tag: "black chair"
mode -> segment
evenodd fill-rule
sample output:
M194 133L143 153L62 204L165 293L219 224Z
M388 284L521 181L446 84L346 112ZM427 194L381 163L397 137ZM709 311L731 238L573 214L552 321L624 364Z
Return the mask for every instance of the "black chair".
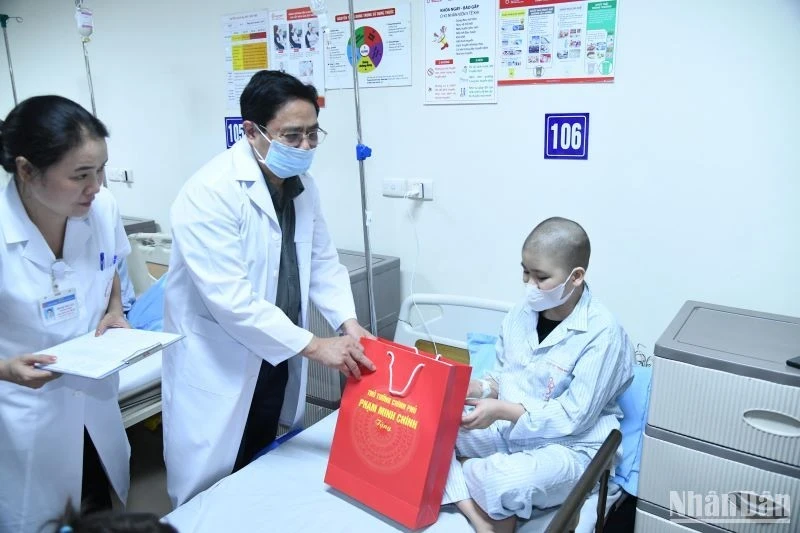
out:
M600 486L597 507L597 521L595 527L595 533L602 533L605 524L607 494L613 459L622 439L622 433L618 430L612 430L565 501L560 507L548 526L544 533L558 533L573 532L578 524L581 508L599 481Z

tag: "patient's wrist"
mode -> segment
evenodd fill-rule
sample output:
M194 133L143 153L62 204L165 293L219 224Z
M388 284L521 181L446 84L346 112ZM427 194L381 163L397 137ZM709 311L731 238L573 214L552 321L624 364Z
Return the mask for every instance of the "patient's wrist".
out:
M467 398L477 399L481 397L481 393L482 389L481 384L481 380L471 379L469 383L467 394Z
M515 423L526 413L526 410L522 404L509 402L502 402L498 419L500 419Z

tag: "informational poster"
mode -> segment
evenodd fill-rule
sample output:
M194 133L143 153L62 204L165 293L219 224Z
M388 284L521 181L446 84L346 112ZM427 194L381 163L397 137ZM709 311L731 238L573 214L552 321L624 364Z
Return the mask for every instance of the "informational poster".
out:
M610 82L614 80L614 64L616 53L618 0L599 1L541 0L499 0L500 9L498 19L500 48L498 81L499 85L546 83Z
M222 16L222 34L225 53L226 77L226 100L228 109L239 109L239 99L242 91L255 72L268 68L268 11L263 11L249 12Z
M326 48L325 67L326 71L325 84L328 89L353 88L353 63L357 66L360 87L386 87L411 85L411 15L410 4L406 2L390 7L355 13L355 43L351 42L351 35L349 17L347 13L335 15L329 31L329 44Z
M317 18L308 7L270 12L271 56L271 68L291 74L307 84L313 85L319 93L320 106L324 106L324 94L325 84L323 35Z
M496 52L496 0L487 0L467 2L463 0L445 0L425 4L425 47L426 55L425 68L425 104L437 104L497 103Z

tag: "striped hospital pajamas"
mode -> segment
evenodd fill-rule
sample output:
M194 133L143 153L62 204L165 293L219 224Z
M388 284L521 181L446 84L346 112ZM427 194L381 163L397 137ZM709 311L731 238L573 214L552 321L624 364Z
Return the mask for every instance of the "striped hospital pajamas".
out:
M458 456L473 457L461 465L454 454L442 504L452 503L471 498L492 518L498 520L514 515L527 519L531 516L534 507L541 509L561 505L587 467L591 457L587 454L556 444L533 450L515 453L510 453L494 427L483 430L461 430L457 447Z
M499 399L523 405L527 412L515 423L500 420L483 430L460 429L442 504L472 498L494 520L516 515L524 519L530 518L533 508L546 508L561 505L611 430L619 428L620 411L617 399L632 379L633 347L626 334L602 304L593 299L587 286L574 311L539 344L536 328L538 314L523 305L515 307L505 318L497 345L497 362L488 375L499 384ZM462 466L456 459L456 455L470 458ZM618 449L617 462L622 455Z

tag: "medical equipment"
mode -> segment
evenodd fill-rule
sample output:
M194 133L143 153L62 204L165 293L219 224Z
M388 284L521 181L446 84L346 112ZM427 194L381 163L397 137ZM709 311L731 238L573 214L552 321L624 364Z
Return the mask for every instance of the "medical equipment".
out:
M137 233L157 233L157 227L155 221L152 219L147 219L121 215L126 234L129 235Z
M126 260L130 277L138 300L129 314L129 318L149 297L163 300L163 287L153 287L167 270L171 248L171 238L168 234L148 233L136 233L128 236L131 247L131 253ZM161 411L161 375L162 353L159 352L120 372L119 401L125 427L129 427ZM160 301L154 303L157 312L163 313ZM157 295L145 292L151 289L160 289ZM142 325L133 323L134 328Z
M9 72L11 82L14 104L17 105L18 101L11 57L7 31L7 21L10 19L14 20L19 23L23 22L22 17L13 17L4 14L0 14L0 26L2 27L6 49Z
M675 519L694 520L700 530L713 530L733 524L736 531L754 531L764 527L776 532L797 531L796 522L788 523L788 496L800 493L800 371L786 366L785 362L800 345L800 318L777 315L690 301L685 303L657 342L654 350L652 390L642 453L635 531L683 531Z
M400 258L377 255L372 256L374 278L375 312L377 323L377 335L383 338L394 338L401 303L400 284ZM308 427L324 418L339 406L344 377L338 370L329 368L315 361L309 360L308 367L307 404L304 420L304 427ZM366 328L373 329L368 321L370 317L367 284L365 254L358 252L339 249L339 260L348 269L358 322ZM336 334L312 302L309 309L308 330L320 337L330 337ZM282 428L283 433L289 428Z
M369 227L372 215L368 208L366 189L364 160L371 156L371 149L362 142L362 132L359 85L357 63L353 59L352 68L354 87L354 97L357 132L356 156L359 163L359 170L362 214L362 225L366 262L367 288L371 334L377 335L377 321L375 307L374 282L372 266L372 255L371 251ZM311 0L311 9L320 21L320 26L327 25L327 0ZM355 18L353 0L349 0L348 4L351 39L352 46L356 49ZM354 49L352 57L359 57Z
M96 105L90 66L87 44L93 32L93 16L92 11L88 8L83 6L83 0L75 0L76 9L75 18L79 35L81 35L81 40L90 95L92 110L92 114L97 117ZM107 179L104 173L103 178L103 186L108 187Z
M78 32L81 36L81 39L89 88L93 115L97 116L93 86L90 67L88 51L87 45L93 32L93 15L91 10L83 6L83 0L75 0L76 8L75 16Z

